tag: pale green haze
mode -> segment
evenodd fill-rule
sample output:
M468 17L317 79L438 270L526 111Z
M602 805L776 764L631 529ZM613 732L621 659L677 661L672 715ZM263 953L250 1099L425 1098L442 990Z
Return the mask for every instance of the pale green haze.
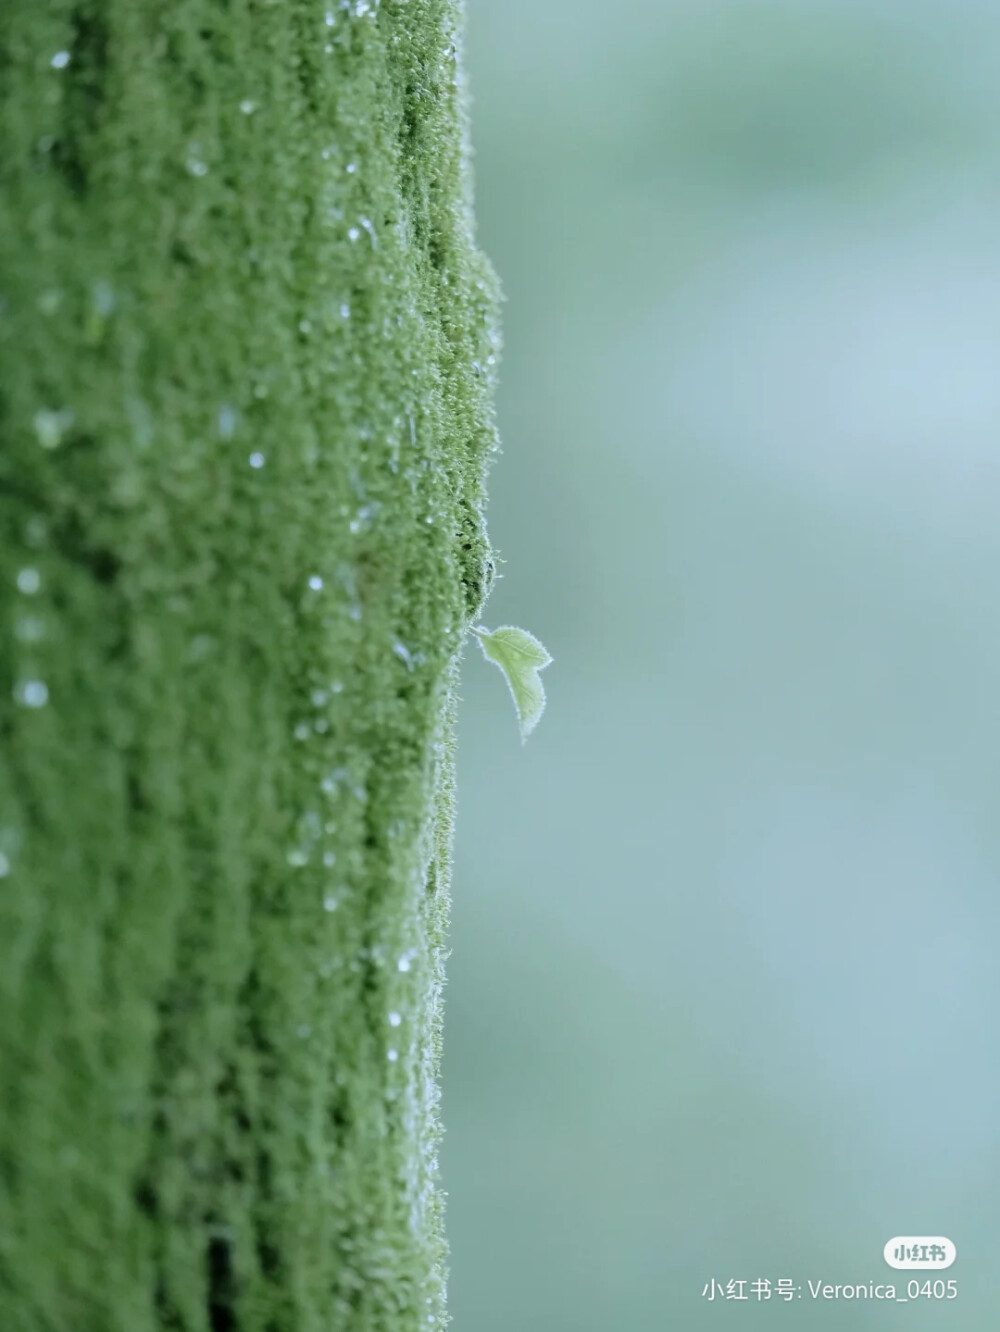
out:
M490 534L505 562L485 618L530 626L553 654L546 717L522 750L494 672L470 646L463 667L454 917L446 1011L443 1163L455 1332L699 1332L703 1329L992 1332L1000 1315L1000 1063L997 1038L1000 926L1000 8L984 3L668 3L664 0L470 0L468 54L480 237L506 291L498 418L503 450L491 475ZM906 1234L951 1237L959 1295L951 1304L813 1301L806 1282L889 1282L883 1244ZM701 1294L709 1280L793 1278L803 1297L722 1307Z

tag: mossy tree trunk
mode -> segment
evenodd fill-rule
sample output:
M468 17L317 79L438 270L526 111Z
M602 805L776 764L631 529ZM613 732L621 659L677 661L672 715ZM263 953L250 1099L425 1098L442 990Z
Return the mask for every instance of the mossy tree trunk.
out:
M494 282L472 238L455 2L440 0L44 0L0 5L0 1324L4 1332L358 1332L443 1327L444 1242L435 1162L442 946L447 910L454 680L461 643L482 599L489 561L482 515L484 469L493 444Z

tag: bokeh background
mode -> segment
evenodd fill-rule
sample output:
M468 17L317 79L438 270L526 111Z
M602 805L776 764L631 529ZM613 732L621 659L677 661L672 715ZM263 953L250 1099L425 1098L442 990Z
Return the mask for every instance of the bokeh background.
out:
M489 525L506 563L485 622L523 624L550 647L549 710L523 750L502 678L471 646L464 666L453 944L447 1000L444 1174L452 1251L451 1304L457 1332L661 1332L665 1329L996 1329L1000 1315L1000 818L1000 6L957 0L774 3L769 0L468 0L479 231L507 293L499 419L505 449L493 472ZM813 1302L805 1283L890 1281L881 1246L894 1234L945 1234L958 1244L955 1302ZM793 1278L802 1299L720 1303L701 1296L709 1280Z

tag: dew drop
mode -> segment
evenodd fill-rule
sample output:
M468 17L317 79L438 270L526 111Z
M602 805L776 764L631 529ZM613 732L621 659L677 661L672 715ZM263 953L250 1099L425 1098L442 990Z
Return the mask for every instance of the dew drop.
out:
M310 695L313 706L319 708L325 705L327 701L327 693L322 689L314 689Z
M248 116L253 114L256 109L256 103L250 99L243 99L239 104L239 109L243 114Z
M343 692L344 686L342 682L338 680L332 680L329 687L332 694L338 694Z
M309 723L301 720L294 728L293 735L295 739L301 741L307 739L311 734Z
M397 640L393 644L393 650L395 654L406 666L409 671L414 670L414 659L408 648L400 641Z
M358 164L355 162L351 162L347 164L345 169L348 174L353 174L357 172L358 168Z
M265 455L260 452L254 452L249 455L248 461L251 468L258 470L262 468L265 464Z
M230 404L224 403L219 408L217 419L217 428L219 436L224 439L228 439L232 437L235 431L238 419L238 412Z
M323 897L323 908L328 914L333 912L339 907L339 901L333 894L329 894Z
M310 321L307 319L303 319L299 321L298 328L303 335L308 335L311 331L312 326Z
M400 973L408 973L411 969L411 958L409 954L404 954L398 959L397 968Z
M188 155L186 161L186 167L190 175L197 177L204 177L208 172L208 166L201 157L201 152L200 145L196 143L190 143L188 150Z
M52 68L59 70L66 68L69 64L71 59L70 53L64 49L55 53L52 57L50 63Z
M30 567L26 567L19 570L16 579L18 590L25 595L33 595L39 591L41 584L41 578L37 569Z
M91 294L94 311L101 318L107 318L113 312L116 302L115 292L110 283L105 280L98 280L93 285Z
M368 234L371 240L373 249L378 247L377 237L374 226L370 219L362 216L359 220L362 227Z
M395 1048L390 1048L387 1052L387 1057L390 1062L396 1062L398 1059L398 1052Z
M65 409L55 411L42 409L34 414L33 425L38 442L44 448L50 450L57 448L61 442L67 430L72 426L74 418L72 411Z
M350 308L349 304L345 302L340 305L339 311L341 318L346 319L350 317Z
M206 634L198 634L191 639L188 645L187 655L189 660L196 661L205 659L212 651L214 644L213 636Z
M321 576L316 573L308 578L308 585L311 590L315 591L319 591L323 589L323 580Z
M402 1020L401 1014L396 1011L391 1011L388 1015L388 1019L389 1025L395 1028L400 1027Z
M324 718L320 718L313 722L313 730L318 734L325 734L329 727L328 721Z
M15 701L25 707L36 709L43 707L47 703L49 694L47 686L42 680L24 680L15 685L14 694Z
M349 522L349 529L352 534L357 535L369 529L378 513L380 506L376 501L362 506L357 512L356 517Z
M336 854L332 851L329 850L324 852L322 859L323 865L328 868L330 868L336 864Z
M348 237L352 242L356 242L360 236L360 229L352 226L348 231Z

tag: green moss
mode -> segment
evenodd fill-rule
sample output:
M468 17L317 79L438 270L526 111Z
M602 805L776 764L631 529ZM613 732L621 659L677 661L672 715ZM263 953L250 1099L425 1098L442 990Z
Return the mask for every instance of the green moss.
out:
M311 0L47 0L0 11L0 872L0 1324L6 1332L292 1332L442 1327L444 1321L441 1201L435 1185L441 968L450 854L454 680L458 651L489 577L482 490L493 437L496 284L472 237L456 6L451 0L393 0L327 9Z

